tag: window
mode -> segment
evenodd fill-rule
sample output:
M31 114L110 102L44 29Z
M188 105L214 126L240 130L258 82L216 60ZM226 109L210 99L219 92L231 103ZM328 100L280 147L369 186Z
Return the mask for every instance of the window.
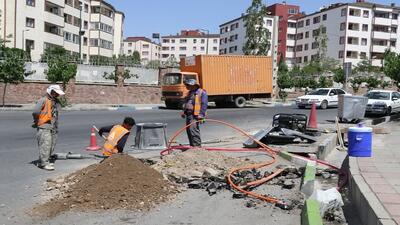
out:
M233 24L230 26L230 30L232 31L235 30L236 26L237 25Z
M326 19L327 21L327 14L324 14L322 18L324 22Z
M375 13L375 17L382 18L387 18L388 20L389 16L389 13L387 12L375 12L374 15Z
M187 39L180 39L180 43L187 43Z
M304 56L304 58L303 62L306 63L308 62L308 56Z
M132 43L128 43L128 47L132 47Z
M350 8L349 11L349 15L351 16L355 16L360 17L361 15L361 10L359 9L354 9Z
M340 58L340 59L344 57L344 51L339 51L338 54L338 58Z
M354 45L358 45L359 43L359 39L355 37L348 37L347 42L349 44Z
M347 9L345 8L344 7L341 11L341 16L343 16L341 17L346 16L347 12Z
M327 28L326 27L322 27L321 31L323 33L321 34L326 34L327 30L326 31Z
M193 39L193 42L194 44L197 43L197 39Z
M312 45L312 49L317 49L319 47L319 43L317 42L313 42Z
M175 39L173 39L172 38L171 43L175 43Z
M291 8L289 8L288 11L289 14L297 14L297 9Z
M268 19L267 21L266 19L266 25L268 26L272 26L272 20Z
M339 38L339 43L340 45L344 44L345 40L345 37L343 36Z
M201 44L204 44L205 43L205 39L201 39Z
M84 12L88 13L89 9L89 8L88 4L84 4Z
M99 40L94 38L91 38L90 41L90 46L94 47L98 47L99 45Z
M148 49L150 47L149 44L143 44L143 46L141 46L145 49Z
M369 16L369 11L367 10L363 10L363 16L364 18L368 18Z
M188 48L185 47L179 47L179 50L184 51Z
M288 27L292 28L296 28L296 23L290 22L288 23Z
M59 27L56 25L49 23L45 22L44 31L50 33L61 36L63 36L63 32L61 27Z
M347 59L348 58L352 58L357 59L358 57L358 52L354 51L347 51L346 54Z
M197 49L197 47L195 45L193 48L193 51L196 51Z
M287 46L287 47L286 51L289 52L294 52L294 47L292 46Z
M302 57L297 57L296 59L296 63L302 63Z
M320 22L321 17L319 16L315 17L313 19L313 24L316 24Z
M392 19L395 20L399 19L398 18L398 14L393 13L392 15Z
M88 21L84 21L83 29L88 29Z
M362 59L366 59L367 57L367 53L365 52L360 52L360 58Z
M35 20L32 18L28 18L27 16L26 21L26 27L34 28L35 26Z
M341 31L345 30L345 23L341 23L340 25L340 29Z
M201 47L200 50L203 51L205 50L205 47Z
M35 7L35 0L26 0L26 5L30 6Z
M296 38L295 34L288 34L287 37L288 40L295 40L295 36Z
M181 54L180 53L179 58L183 58L186 57L186 54Z
M361 41L361 45L366 46L367 44L367 39L366 38L362 38Z
M359 24L357 23L349 23L348 28L348 30L359 31Z
M397 33L397 27L396 26L392 26L391 29L391 33Z
M218 51L218 48L217 47L213 47L213 51Z
M298 33L296 39L296 40L300 40L303 39L303 33Z
M170 43L170 39L163 39L163 43Z
M368 31L368 24L363 24L362 27L362 31Z
M213 39L213 43L216 44L218 43L218 39ZM236 34L236 38L237 40L237 36Z
M307 19L306 22L306 26L309 26L310 24L310 19Z
M309 32L307 32L309 31L305 32L305 38L309 38Z
M163 46L162 49L164 51L168 51L170 48L166 46Z
M316 29L314 30L313 31L313 37L318 36L319 36L320 32L320 29Z
M142 56L148 56L149 54L149 52L147 51L142 51Z
M308 46L310 45L306 44L304 46L304 50L307 51L308 50Z
M46 11L59 16L62 16L62 10L58 5L45 1L45 11Z
M84 37L83 40L83 45L87 46L88 44L88 38Z
M220 30L220 34L223 34L224 33L224 29L222 27Z
M390 43L391 48L392 47L396 47L396 40L391 40Z
M297 44L296 49L297 52L301 52L303 49L303 45L298 45Z
M32 40L26 39L25 42L25 50L28 49L29 49L33 50L34 48L34 41Z
M304 21L300 21L297 23L297 27L300 28L304 27Z

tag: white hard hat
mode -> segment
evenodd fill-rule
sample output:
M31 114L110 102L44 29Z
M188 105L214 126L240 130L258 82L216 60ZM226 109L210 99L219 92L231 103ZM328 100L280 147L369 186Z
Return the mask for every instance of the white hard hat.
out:
M51 94L51 92L54 91L58 94L61 95L65 95L64 91L62 91L61 87L58 85L51 85L47 88L47 92L50 96Z

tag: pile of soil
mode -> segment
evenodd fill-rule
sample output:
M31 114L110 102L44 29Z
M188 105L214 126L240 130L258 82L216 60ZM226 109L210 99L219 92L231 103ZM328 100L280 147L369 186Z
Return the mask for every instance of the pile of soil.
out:
M70 175L63 180L61 184L56 182L49 182L48 190L54 188L59 190L59 194L48 202L35 208L33 212L51 217L68 210L78 210L82 211L108 209L146 210L152 207L153 205L167 200L170 195L176 192L175 187L170 184L159 172L145 165L137 159L127 155L114 155L98 164L92 165Z
M193 177L201 177L205 171L212 170L223 175L227 175L228 171L233 168L254 163L248 159L235 157L230 157L223 153L214 151L209 151L201 149L193 149L183 152L175 151L171 154L164 156L161 161L158 162L154 165L152 167L163 174L176 176L188 178Z

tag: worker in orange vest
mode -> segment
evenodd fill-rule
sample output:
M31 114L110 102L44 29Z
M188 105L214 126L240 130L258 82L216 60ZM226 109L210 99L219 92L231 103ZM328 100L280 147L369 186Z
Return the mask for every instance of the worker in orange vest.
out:
M199 125L205 122L207 108L208 106L208 97L206 91L200 88L200 86L197 81L198 80L193 79L189 79L184 82L186 87L189 91L188 95L186 96L185 101L183 112L181 115L182 118L186 118L186 126L196 121L198 122L186 128L190 146L197 147L201 147L201 137Z
M47 170L54 170L54 163L50 162L50 158L54 151L56 143L58 130L58 122L59 112L61 107L59 102L58 97L65 94L59 85L50 85L47 89L47 94L38 101L36 105L32 114L34 122L33 127L37 129L37 138L39 150L39 159L37 165L40 168Z
M101 137L104 133L109 133L107 138L104 144L102 151L103 156L108 157L114 154L118 153L122 153L127 140L130 133L130 131L135 124L136 124L134 119L130 117L126 117L123 122L122 125L113 125L100 128L99 132L98 132Z

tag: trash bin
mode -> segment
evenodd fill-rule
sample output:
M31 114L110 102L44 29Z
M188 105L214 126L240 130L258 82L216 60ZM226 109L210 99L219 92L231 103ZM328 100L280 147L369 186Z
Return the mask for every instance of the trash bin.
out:
M165 149L167 145L166 128L166 124L162 123L138 123L140 124L136 124L136 129L135 146L134 144L135 149L152 150L158 150Z
M338 117L340 121L349 122L355 122L355 123L365 118L365 112L368 101L367 97L360 96L344 95L339 95L338 100Z

